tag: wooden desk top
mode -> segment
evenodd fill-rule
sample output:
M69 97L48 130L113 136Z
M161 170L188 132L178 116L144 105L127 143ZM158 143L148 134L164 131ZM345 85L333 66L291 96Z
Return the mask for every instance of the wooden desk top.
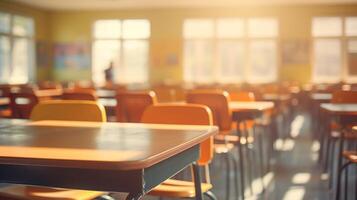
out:
M114 98L99 98L98 101L100 103L105 107L116 107L117 103L116 99Z
M245 102L231 101L229 104L229 106L233 113L234 112L247 112L251 111L253 112L258 111L262 111L269 110L274 108L274 103L269 101L261 101L249 102Z
M0 118L0 129L3 128L15 125L19 125L24 124L28 122L29 122L29 120L23 119L8 119Z
M116 91L112 90L108 90L100 89L98 90L96 90L96 95L100 98L115 98L116 94Z
M289 100L291 96L288 94L283 94L267 93L268 94L263 94L263 99L267 101L287 101Z
M37 97L48 97L61 96L63 94L63 90L61 89L46 89L44 90L36 90L35 93Z
M9 105L10 101L11 100L7 97L0 97L0 106L7 105Z
M357 103L355 104L345 104L327 103L323 103L319 106L321 106L321 108L331 113L338 115L357 115Z
M0 130L0 164L13 164L37 166L67 167L84 168L121 170L142 169L153 165L175 155L196 145L202 142L211 136L218 133L218 128L214 126L159 125L152 124L104 123L82 122L50 121L41 121L20 125L8 127Z
M328 93L314 93L310 95L311 99L312 99L316 101L330 101L332 98L332 94Z

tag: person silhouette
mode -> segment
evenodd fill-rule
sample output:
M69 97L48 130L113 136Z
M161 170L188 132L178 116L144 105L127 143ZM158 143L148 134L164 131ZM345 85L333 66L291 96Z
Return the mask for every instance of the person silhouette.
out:
M104 71L106 83L111 84L113 83L113 68L114 64L115 63L111 62L109 63L109 67Z

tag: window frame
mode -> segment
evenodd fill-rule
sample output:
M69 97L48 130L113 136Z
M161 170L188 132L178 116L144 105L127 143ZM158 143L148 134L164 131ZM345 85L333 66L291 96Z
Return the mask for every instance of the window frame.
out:
M95 84L104 85L105 81L102 83L96 83L96 82L93 77L94 67L94 61L93 63L94 55L94 43L97 41L115 41L119 42L119 61L117 69L116 70L114 65L114 74L113 83L116 84L145 84L149 81L150 77L149 78L150 70L150 46L151 32L152 34L151 27L151 21L147 18L124 18L126 19L118 18L103 18L101 19L97 19L92 22L92 26L91 53L91 79ZM124 46L124 41L143 41L147 42L148 46L147 59L146 73L146 77L144 81L140 81L136 82L124 80L125 81L116 81L115 76L115 70L125 71L125 69L120 70L119 68L122 67L124 68L124 51L123 44ZM126 20L145 20L149 22L149 36L146 38L124 38L123 35L123 22ZM119 38L96 38L95 34L95 24L97 21L101 21L102 20L113 20L120 21L121 27L120 32L120 36L117 37Z
M236 17L218 17L214 18L210 17L204 18L197 18L193 17L189 18L185 18L182 23L184 27L184 22L187 20L197 20L202 19L214 21L213 22L214 33L212 38L185 38L184 32L184 28L182 30L183 48L183 81L188 83L201 84L214 84L216 83L223 84L252 83L253 82L249 82L249 68L251 68L250 44L252 41L267 40L273 40L276 45L276 67L275 80L273 80L257 82L258 84L271 83L278 81L279 77L279 69L281 64L279 60L280 50L279 42L280 36L280 21L278 16L254 16L246 17L238 16ZM193 76L193 80L186 80L185 63L185 42L191 40L211 40L213 43L214 52L213 59L212 68L214 73L209 81L197 81ZM229 41L240 42L244 50L243 55L246 59L244 59L243 64L243 74L235 79L234 80L222 81L222 77L221 70L218 64L219 58L218 47L220 41ZM275 37L271 36L263 37L253 37L249 36L248 29L248 20L251 19L272 19L276 20L277 24L277 34ZM219 37L217 33L217 29L218 20L223 20L226 19L238 19L242 20L243 24L243 35L239 37Z
M350 75L349 72L348 60L349 58L349 51L348 49L349 41L353 40L357 41L357 35L353 36L347 35L346 32L346 19L350 17L357 17L357 15L337 16L332 16L328 15L330 16L314 16L311 19L311 27L312 49L312 54L311 67L311 74L312 74L311 78L311 82L316 83L337 83L343 81L345 81L349 83L357 83L357 75ZM335 39L339 41L341 46L340 57L341 55L341 72L338 76L337 81L333 79L320 78L316 81L314 77L315 64L316 56L314 50L314 41L319 39ZM312 32L313 28L313 20L315 17L319 18L324 17L339 17L342 23L341 28L341 35L339 36L314 36Z
M11 12L0 10L2 13L10 15L10 22L9 24L10 28L8 33L6 33L0 32L0 37L4 37L9 39L9 44L10 50L9 48L10 56L9 54L10 75L9 80L5 81L0 80L0 84L24 84L34 82L36 78L35 76L36 72L36 66L35 68L36 63L35 58L36 60L36 46L35 42L36 28L36 24L35 19L31 16L26 15L13 12ZM28 43L29 41L30 49L30 63L28 63L29 67L28 69L27 80L26 82L15 82L11 81L11 73L13 70L13 58L14 44L17 39L23 39L27 40ZM27 18L33 21L33 33L31 36L29 35L22 36L20 35L13 34L14 18L16 16Z

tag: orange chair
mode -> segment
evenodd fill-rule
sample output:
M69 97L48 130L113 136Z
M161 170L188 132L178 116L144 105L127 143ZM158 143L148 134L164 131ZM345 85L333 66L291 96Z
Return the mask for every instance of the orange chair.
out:
M255 101L255 97L254 93L250 92L242 91L231 91L229 92L230 98L233 101L239 101L250 102Z
M54 100L39 103L34 108L31 114L31 120L35 121L44 120L66 120L81 121L106 122L106 115L103 106L93 101L84 101L76 100L70 101ZM13 200L86 200L90 200L106 194L106 193L95 191L79 190L65 189L41 187L18 185L11 185L6 187L0 188L0 199Z
M116 109L116 113L117 121L120 122L140 122L143 113L145 109L149 106L157 103L157 98L155 92L151 91L147 91L149 92L128 92L118 93L116 97L117 103Z
M96 101L97 99L97 97L95 91L90 89L73 89L71 90L67 90L63 92L62 99L67 100L87 100Z
M156 104L148 107L144 112L141 121L144 123L169 124L192 125L213 125L212 116L210 109L207 106L190 104ZM172 179L168 179L163 183L152 190L149 194L151 195L168 197L177 198L191 198L195 197L195 190L194 183L189 181L185 181ZM216 198L210 190L212 187L209 176L208 165L211 161L213 157L213 137L201 143L199 160L197 161L198 165L205 167L206 177L207 183L201 183L202 192L210 198L210 199L215 200Z
M325 162L324 171L328 171L328 166L331 166L330 167L334 165L334 161L333 154L328 152L334 149L336 144L337 140L341 138L341 127L339 123L332 121L330 124L330 131L327 138L324 139L326 139L326 144L324 144L325 140L322 140L322 145L326 145L326 150L327 151L323 152L323 148L320 148L321 154L322 154L322 158ZM331 103L340 104L344 104L357 103L357 91L349 91L337 90L332 93L332 96ZM330 177L331 177L335 174L332 172L330 172ZM340 151L338 156L342 156L342 151L341 153ZM332 181L330 181L330 185L328 186L332 187ZM348 140L348 137L343 139ZM357 124L351 124L351 126L355 125ZM333 181L333 178L329 179Z
M3 105L0 109L0 118L10 118L12 116L12 112L10 107L10 97L11 87L8 85L1 85L0 88L0 97L2 101L7 101L9 103L8 105Z
M30 117L30 114L33 108L39 101L38 97L33 93L11 93L10 98L10 107L12 111L12 118L27 119Z
M236 129L232 120L232 112L229 107L230 98L228 93L224 91L214 90L202 90L192 91L188 92L186 96L186 101L189 103L207 105L211 110L213 115L213 119L214 125L218 126L220 130L219 134L215 136L215 140L217 144L215 144L215 152L218 154L222 154L226 156L226 162L227 172L230 171L229 163L231 158L233 160L234 168L237 169L237 162L234 156L231 155L230 152L234 147L235 144L240 144L242 141L237 135L233 134ZM226 190L226 199L229 199L230 189L230 178L229 173L227 173L226 182L227 185ZM235 180L237 180L237 170L234 170ZM238 192L236 189L236 196L238 196ZM237 188L238 186L234 187ZM234 183L237 184L237 182Z

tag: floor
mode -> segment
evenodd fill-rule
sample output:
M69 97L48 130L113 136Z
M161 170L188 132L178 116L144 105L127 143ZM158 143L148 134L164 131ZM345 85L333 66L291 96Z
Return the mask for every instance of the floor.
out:
M333 199L333 194L328 188L328 184L327 175L322 173L321 166L317 163L318 155L319 143L314 140L311 128L311 116L307 115L307 112L298 112L292 120L290 134L284 134L284 127L279 127L280 137L285 139L280 139L276 142L275 146L277 150L275 157L271 163L270 172L266 172L263 180L265 189L262 193L262 182L259 176L260 173L258 169L252 168L253 180L252 184L253 194L248 187L245 191L246 199L251 200L324 200ZM211 166L211 176L214 187L213 191L219 200L226 200L226 192L224 159L217 155ZM354 193L353 189L349 189L349 200L353 200L357 199ZM232 189L229 200L239 200ZM148 200L160 199L160 198L147 196L143 199ZM356 170L350 170L350 174L356 178ZM231 172L231 184L233 184L234 175ZM349 184L355 184L355 180L350 180ZM172 200L168 198L161 198L167 200ZM121 199L120 194L117 199ZM352 188L356 188L354 185Z

